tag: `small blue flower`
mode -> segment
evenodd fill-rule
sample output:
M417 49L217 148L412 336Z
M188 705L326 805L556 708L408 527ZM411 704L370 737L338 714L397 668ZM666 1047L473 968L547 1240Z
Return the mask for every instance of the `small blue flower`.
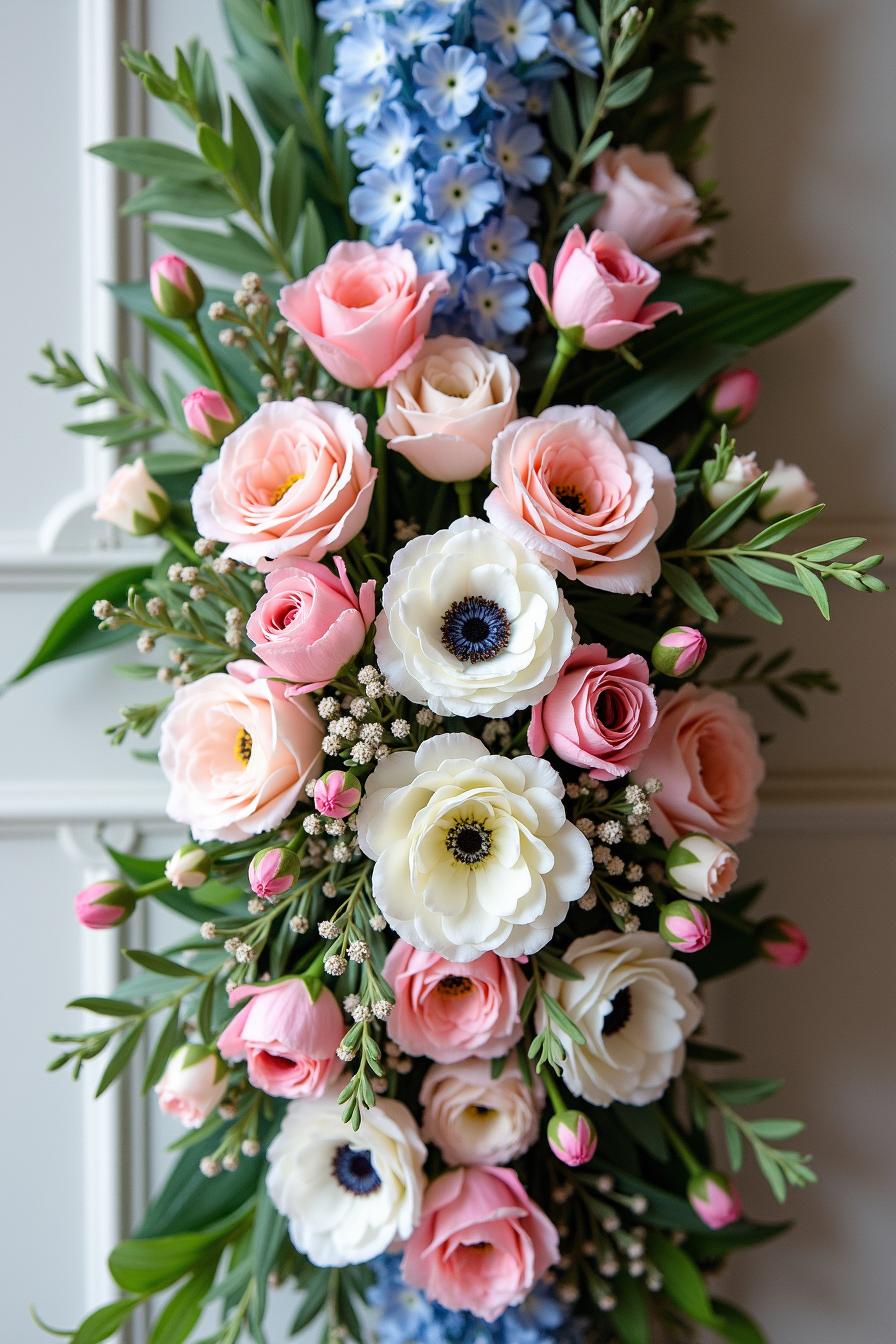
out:
M452 155L465 161L483 149L483 138L472 131L467 122L462 121L452 128L446 129L434 128L424 135L420 147L420 154L425 163L436 167L446 155Z
M367 0L321 0L317 7L318 16L325 21L325 32L330 33L346 31L354 24L363 18L367 12Z
M376 15L368 15L362 19L354 21L349 32L339 40L335 48L336 77L346 83L361 83L369 79L380 79L392 60L392 50L386 39L386 29L382 18Z
M393 31L396 48L403 57L411 57L420 48L431 42L444 38L449 32L451 25L451 16L445 7L436 8L424 5L415 6L406 12L399 12Z
M512 115L504 118L491 128L487 137L486 158L496 166L504 178L518 186L525 187L545 182L550 172L550 158L537 153L544 143L542 134L536 125L519 116Z
M472 237L470 247L475 257L483 263L492 263L501 269L525 276L529 264L537 259L538 250L534 242L529 239L527 227L522 220L512 215L494 215Z
M410 164L404 164L392 172L379 168L371 168L360 174L359 183L350 194L349 205L353 219L369 228L375 242L389 241L403 223L413 217L417 194L414 171Z
M474 21L474 31L478 40L493 46L500 60L507 66L513 65L518 61L533 62L544 52L552 19L551 10L539 0L477 0Z
M438 169L424 179L424 195L427 206L434 221L441 224L450 232L460 232L464 227L478 225L493 206L499 203L502 194L500 187L487 167L480 163L464 164L452 154L443 160Z
M507 194L505 202L505 212L523 221L529 231L534 228L539 218L539 207L537 201L532 197L512 188Z
M551 51L564 58L567 63L583 73L589 74L600 64L601 56L599 47L593 36L577 26L574 17L568 13L563 13L553 20L549 33L549 45Z
M479 101L479 94L486 77L485 61L482 55L463 47L451 46L445 49L433 41L423 48L421 60L413 64L413 78L418 88L420 103L441 128L449 128L474 111Z
M522 82L507 68L495 62L489 62L487 66L487 77L483 86L483 96L488 104L499 111L508 112L519 111L523 106L526 96L526 89Z
M451 274L457 265L457 253L462 242L462 235L449 233L435 225L422 220L415 220L400 230L398 240L413 253L420 272L427 272L442 269Z
M467 276L463 292L464 303L470 315L475 332L482 341L494 341L500 333L514 334L522 330L530 321L527 308L528 290L515 276L500 272L484 264L473 269Z
M420 143L421 136L415 132L415 126L401 105L391 104L385 107L377 123L367 128L363 133L349 139L348 145L355 165L361 168L377 166L393 169L404 163Z
M320 84L330 96L326 108L326 121L331 128L343 124L350 130L375 123L378 119L383 105L398 97L401 86L397 79L387 79L383 82L346 83L331 76L323 76Z

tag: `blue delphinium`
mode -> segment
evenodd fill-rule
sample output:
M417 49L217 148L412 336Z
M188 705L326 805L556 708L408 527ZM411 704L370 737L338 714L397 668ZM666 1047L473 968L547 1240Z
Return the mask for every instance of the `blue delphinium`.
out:
M348 130L348 150L360 175L348 202L351 214L377 246L398 240L413 252L421 270L444 269L451 288L438 304L434 330L451 330L506 349L529 320L525 271L537 252L530 235L538 214L532 190L546 181L551 169L538 121L547 117L552 82L572 69L593 74L601 61L596 41L575 22L570 0L320 0L318 11L329 32L341 34L335 48L335 71L321 81L328 94L327 123Z

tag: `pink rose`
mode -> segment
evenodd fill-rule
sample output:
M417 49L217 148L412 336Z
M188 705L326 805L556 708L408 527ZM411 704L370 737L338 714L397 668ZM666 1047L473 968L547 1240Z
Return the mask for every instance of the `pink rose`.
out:
M304 981L297 977L269 983L237 986L230 994L230 1006L242 1003L242 1007L218 1039L218 1050L230 1062L246 1060L250 1084L271 1096L290 1098L322 1096L333 1076L342 1069L335 1053L345 1031L342 1012L332 993L324 986L315 1000Z
M733 845L749 836L757 813L757 792L765 773L756 732L750 717L729 693L687 684L675 691L662 691L658 698L659 712L653 738L636 774L639 781L658 776L663 788L651 798L651 827L669 846L676 838L698 832Z
M401 1270L405 1281L448 1309L469 1311L487 1321L495 1321L507 1307L520 1303L559 1255L558 1234L553 1224L527 1194L515 1173L507 1167L474 1166L447 1172L431 1183L425 1192L420 1223L406 1244Z
M343 558L334 556L336 574L319 562L288 559L277 563L266 578L266 593L259 601L246 627L255 653L275 675L294 683L288 693L293 695L320 689L360 650L375 613L375 579L365 581L356 595L349 580Z
M200 386L187 394L182 400L182 408L187 426L197 439L209 446L218 446L223 440L244 418L234 402L215 389Z
M389 447L407 458L423 475L438 481L460 481L474 478L488 467L494 437L518 414L516 401L520 374L507 357L464 338L442 336L425 342L415 360L389 384L384 414L377 425L380 435L389 440Z
M638 256L654 261L666 259L683 249L703 242L712 236L712 229L698 225L700 201L691 183L675 172L670 158L663 152L646 152L638 146L631 145L607 150L596 161L592 184L593 191L606 197L594 218L596 227L620 235Z
M227 1070L217 1053L201 1046L188 1044L181 1047L170 1057L160 1080L154 1088L162 1112L176 1117L187 1128L198 1129L220 1103L227 1089Z
M302 336L317 359L336 381L354 388L382 387L413 361L429 329L436 300L449 290L444 270L418 275L414 255L398 243L378 248L367 242L339 242L331 249L324 263L281 291L279 309L289 325Z
M75 897L74 906L76 917L82 926L94 930L112 928L126 921L134 911L136 900L130 888L119 880L111 879L93 883L80 890Z
M565 663L556 686L533 710L527 741L531 752L542 757L549 746L560 759L589 771L591 777L604 782L630 773L641 760L651 740L657 711L646 660L634 653L611 660L604 645L580 645Z
M317 773L322 757L323 726L310 697L285 698L282 684L269 680L261 664L240 660L223 673L214 673L179 688L162 721L159 760L170 786L168 816L189 826L197 840L238 840L275 828L288 816L303 793L306 781Z
M544 1089L536 1074L529 1083L524 1079L515 1058L508 1060L497 1079L493 1077L489 1060L470 1058L451 1064L434 1064L428 1070L420 1087L419 1100L423 1110L422 1134L424 1139L439 1148L448 1165L493 1164L498 1165L515 1160L536 1143L545 1098Z
M150 266L149 279L150 291L154 302L161 313L167 317L180 320L194 316L204 301L204 289L198 276L191 266L177 254L165 254L155 259Z
M746 422L754 412L761 391L761 380L753 370L741 367L732 367L719 374L713 382L707 401L707 409L711 415L722 422L737 426Z
M266 567L262 562L282 556L297 556L316 561L347 544L365 526L377 473L364 443L365 421L344 406L298 398L291 402L274 401L263 406L224 440L219 459L205 466L191 494L196 527L203 536L229 543L224 554L257 567Z
M407 1055L423 1055L442 1063L455 1063L472 1055L489 1058L505 1055L522 1036L519 1008L528 984L517 962L489 952L465 964L449 962L435 953L415 949L402 940L396 941L385 960L383 975L395 993L395 1005L387 1023L389 1035Z
M540 263L533 262L528 269L530 283L554 325L569 334L574 344L597 350L613 348L652 328L664 316L682 311L679 305L666 302L646 303L662 278L659 272L632 252L620 236L595 230L587 240L577 224L568 233L554 263L552 297L548 297L546 271Z
M490 522L534 551L566 577L606 591L629 594L650 592L660 575L660 557L654 540L669 526L675 511L674 474L666 456L649 444L629 440L615 416L596 407L553 406L534 417L518 419L498 435L493 448L491 476L496 487L484 503Z

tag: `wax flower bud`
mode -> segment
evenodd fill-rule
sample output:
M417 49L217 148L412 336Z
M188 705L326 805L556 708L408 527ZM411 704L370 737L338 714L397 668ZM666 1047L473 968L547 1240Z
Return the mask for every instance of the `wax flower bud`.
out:
M548 1143L555 1156L566 1165L576 1167L588 1163L594 1155L598 1141L596 1129L590 1119L580 1111L566 1110L553 1115L548 1125Z
M707 652L707 641L701 632L695 628L686 626L676 626L666 631L653 647L651 657L653 666L656 671L671 677L682 678L691 674L699 668Z
M800 965L809 953L809 943L806 935L800 927L784 917L774 916L762 921L757 930L761 953L765 959L782 968L791 968Z
M111 523L130 534L140 536L158 532L170 514L170 501L165 491L151 476L142 458L120 467L113 474L98 497L94 514L95 519Z
M166 1114L176 1116L186 1128L196 1129L200 1127L220 1103L226 1090L228 1070L217 1052L196 1044L188 1044L179 1048L169 1059L162 1077L154 1089L158 1097L160 1109Z
M694 1211L704 1224L714 1230L718 1230L738 1220L742 1212L742 1204L738 1191L731 1181L722 1173L705 1170L690 1177L687 1188L688 1199Z
M293 850L280 847L271 847L258 852L251 861L248 872L249 880L252 891L259 898L271 901L289 891L294 885L300 869L300 860Z
M80 891L75 898L74 907L77 919L84 927L96 930L110 928L121 924L132 914L136 904L134 893L126 884L118 880L106 880L92 883Z
M722 842L701 834L691 834L676 840L669 849L666 858L666 877L677 890L694 899L722 900L736 879L739 861L734 851Z
M359 781L352 773L339 770L327 771L317 782L314 791L314 802L316 810L327 817L344 818L354 811L360 801L361 791Z
M676 900L665 906L661 914L659 931L664 939L679 952L687 954L697 953L707 947L711 940L712 929L709 917L701 907L687 900Z
M217 390L202 386L193 390L182 399L182 406L187 426L195 437L206 446L218 447L227 435L242 422L244 418L233 400Z
M193 268L182 258L175 254L167 254L158 258L151 264L149 282L153 300L163 316L173 319L185 319L195 316L205 297L203 285Z
M199 888L206 880L211 869L211 857L200 847L191 842L180 847L167 861L164 872L169 883L178 890Z
M719 507L759 477L762 473L754 453L744 455L733 455L723 475L718 479L710 481L703 480L701 487L705 497L713 509Z
M761 389L761 380L755 372L746 368L731 368L720 374L713 382L706 403L707 412L714 420L731 425L741 425L749 419L755 409Z

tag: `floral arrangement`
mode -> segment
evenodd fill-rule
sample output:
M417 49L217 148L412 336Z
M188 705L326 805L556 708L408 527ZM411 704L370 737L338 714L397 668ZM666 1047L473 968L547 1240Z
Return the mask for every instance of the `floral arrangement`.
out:
M727 38L730 26L698 0L662 0L648 11L614 0L321 1L224 0L248 104L223 106L209 53L193 41L167 67L152 54L125 50L125 65L195 133L196 149L132 137L93 151L147 181L124 206L173 250L115 294L187 374L154 387L140 371L48 349L44 381L99 409L71 427L129 453L99 495L96 518L159 543L158 562L104 575L64 611L18 679L50 661L135 639L139 658L120 670L159 686L108 729L113 744L144 737L168 782L168 815L191 833L178 852L155 859L110 851L110 875L77 894L75 915L90 930L122 927L142 900L159 902L185 920L175 946L125 949L129 972L113 995L75 1000L93 1025L60 1037L56 1069L104 1057L98 1093L112 1085L149 1037L143 1086L185 1127L169 1179L109 1267L123 1295L62 1335L79 1344L108 1339L140 1304L172 1290L153 1318L151 1344L263 1342L270 1285L296 1293L295 1333L317 1320L327 1341L689 1341L700 1328L738 1344L761 1342L761 1328L713 1292L712 1275L728 1254L781 1232L744 1214L734 1178L750 1153L778 1198L814 1179L807 1157L789 1147L802 1123L745 1114L779 1086L732 1070L739 1057L706 1037L702 985L757 960L792 968L807 954L806 935L785 917L753 913L762 887L737 885L738 846L752 832L763 771L759 734L734 692L752 683L800 713L808 691L835 689L827 673L791 667L790 655L719 627L739 607L776 626L783 618L768 589L804 595L829 617L829 588L883 589L856 537L799 545L822 506L801 467L735 451L760 391L743 352L806 318L843 287L826 281L759 295L700 273L722 208L711 186L693 187L709 112L688 113L686 91L706 81L700 44ZM210 290L182 255L242 275L234 290ZM168 216L224 221L203 228Z

